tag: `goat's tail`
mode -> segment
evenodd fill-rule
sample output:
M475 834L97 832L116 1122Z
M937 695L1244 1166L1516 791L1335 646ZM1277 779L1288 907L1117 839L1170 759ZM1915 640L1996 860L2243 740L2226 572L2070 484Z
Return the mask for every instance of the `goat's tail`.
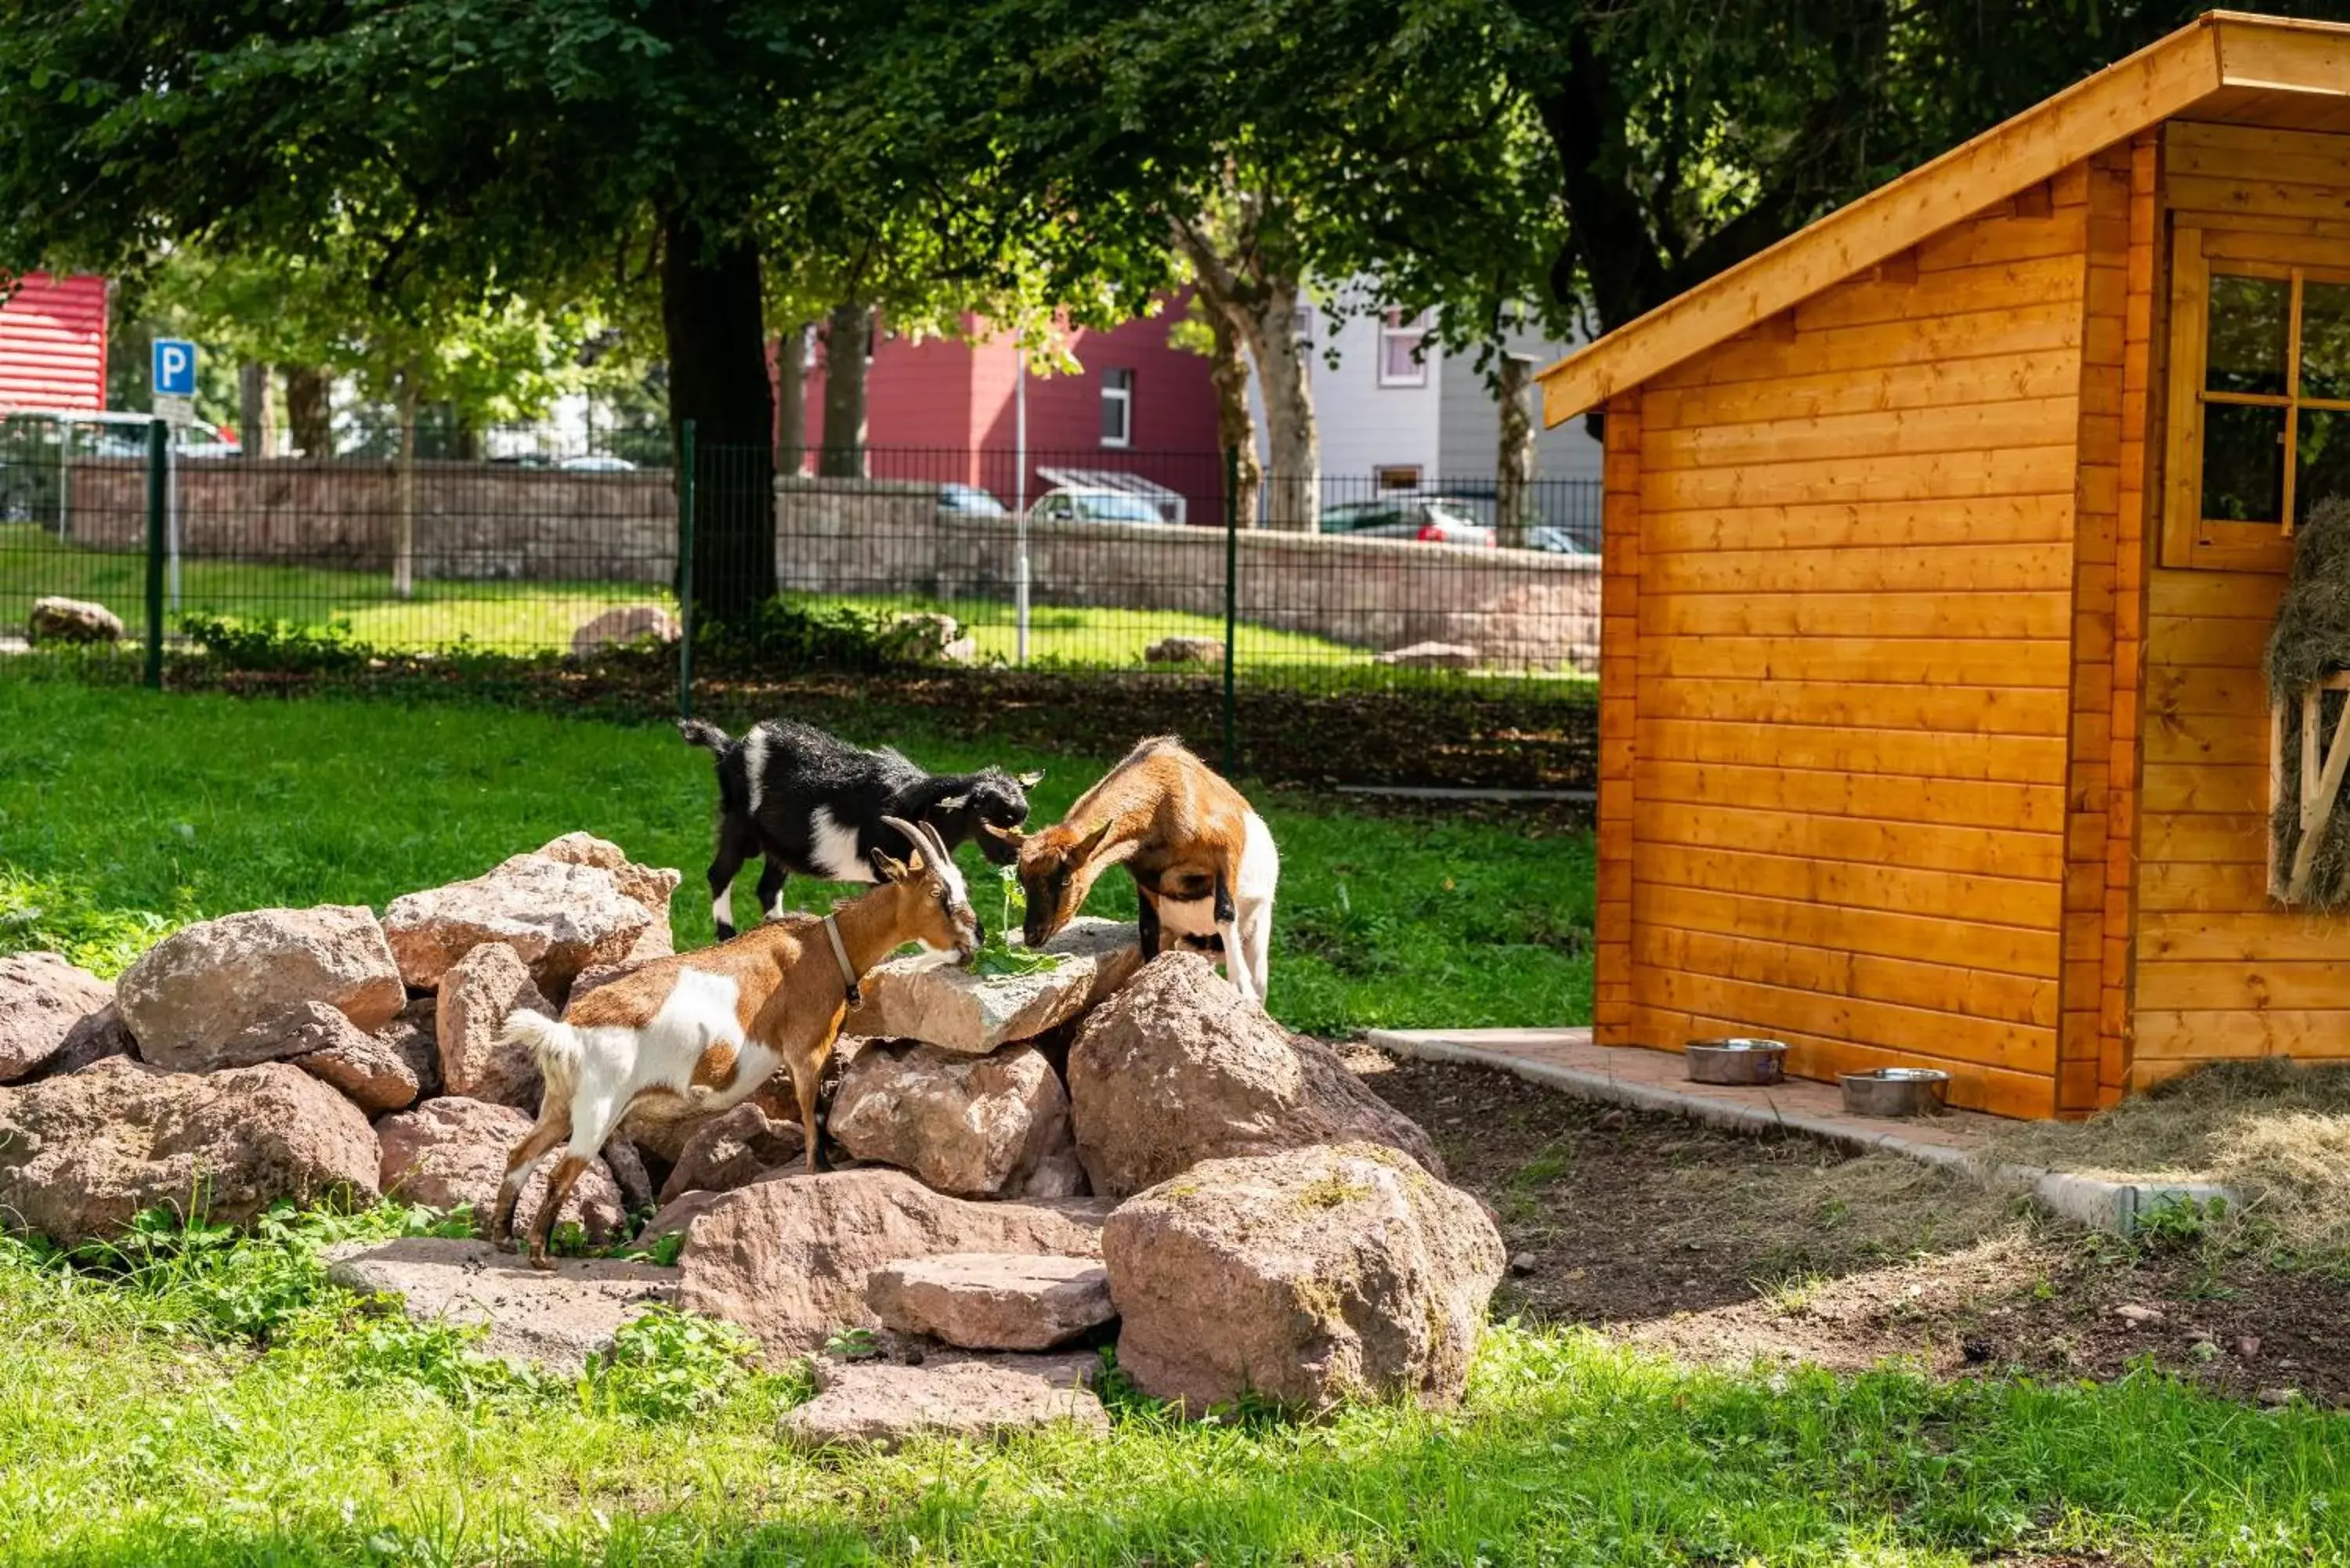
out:
M501 1044L520 1044L528 1049L545 1081L546 1100L550 1103L567 1103L577 1088L585 1057L579 1033L571 1025L530 1010L516 1010L506 1018Z
M681 718L677 722L680 733L687 743L707 749L714 753L722 753L733 743L731 737L718 726L699 718Z

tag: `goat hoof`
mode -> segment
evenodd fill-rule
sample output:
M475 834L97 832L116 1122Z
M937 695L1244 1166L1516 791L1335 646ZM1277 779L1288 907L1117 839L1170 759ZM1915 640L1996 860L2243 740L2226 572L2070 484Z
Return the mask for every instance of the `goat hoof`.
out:
M527 1261L530 1267L540 1272L552 1272L555 1267L555 1262L550 1254L534 1248L528 1254Z

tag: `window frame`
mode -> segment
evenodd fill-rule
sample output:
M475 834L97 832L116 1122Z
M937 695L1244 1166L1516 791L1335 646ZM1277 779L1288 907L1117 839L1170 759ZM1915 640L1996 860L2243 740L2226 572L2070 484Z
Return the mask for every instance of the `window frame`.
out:
M1378 348L1378 385L1382 389L1425 388L1429 383L1429 365L1425 351L1426 341L1432 331L1431 311L1423 310L1406 320L1400 307L1388 307L1380 314ZM1390 372L1389 342L1409 338L1413 347L1409 373Z
M1135 373L1131 369L1106 367L1101 372L1100 397L1105 410L1113 403L1119 409L1119 433L1114 437L1105 431L1100 437L1100 444L1104 449L1127 450L1132 447L1135 405ZM1123 378L1116 382L1112 378Z
M2181 225L2174 234L2168 334L2169 360L2165 458L2163 563L2167 566L2277 572L2290 566L2294 525L2301 415L2304 410L2350 415L2350 400L2306 397L2301 389L2303 299L2308 282L2350 286L2350 268L2304 265L2297 261L2227 255L2217 260L2206 254L2204 228ZM2210 519L2202 516L2205 409L2214 404L2279 410L2284 417L2280 519L2274 522ZM2288 284L2283 393L2278 394L2212 391L2207 383L2211 282L2214 275L2262 278Z

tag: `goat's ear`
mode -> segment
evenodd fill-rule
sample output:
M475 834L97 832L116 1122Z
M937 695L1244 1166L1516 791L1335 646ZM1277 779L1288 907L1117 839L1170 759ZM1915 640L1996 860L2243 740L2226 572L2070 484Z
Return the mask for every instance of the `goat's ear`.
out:
M969 805L970 797L967 793L941 799L934 804L933 810L942 812L954 812L962 810Z
M1114 825L1114 818L1104 817L1074 847L1074 858L1081 862L1090 858L1098 849Z
M1014 776L1016 783L1024 789L1032 788L1042 783L1046 775L1045 770L1041 769L1020 773Z
M913 872L907 863L889 855L885 852L876 852L874 857L875 866L886 881L892 883L903 882L912 876Z

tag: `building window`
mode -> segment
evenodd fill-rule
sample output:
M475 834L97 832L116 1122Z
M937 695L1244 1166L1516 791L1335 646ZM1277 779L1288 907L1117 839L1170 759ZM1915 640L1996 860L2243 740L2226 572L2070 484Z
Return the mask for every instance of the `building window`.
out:
M1129 369L1105 369L1101 375L1101 445L1109 448L1125 448L1131 444L1134 373Z
M1390 465L1377 467L1374 472L1376 488L1380 491L1409 491L1419 489L1421 479L1421 469L1416 465Z
M2350 496L2350 274L2241 258L2226 240L2208 254L2201 231L2181 230L2174 275L2173 348L2165 563L2248 566L2283 563L2290 537L2316 503L2331 496Z
M1423 351L1430 328L1430 315L1425 311L1408 317L1398 308L1383 312L1379 332L1379 386L1384 387L1419 387L1428 384L1428 368Z

